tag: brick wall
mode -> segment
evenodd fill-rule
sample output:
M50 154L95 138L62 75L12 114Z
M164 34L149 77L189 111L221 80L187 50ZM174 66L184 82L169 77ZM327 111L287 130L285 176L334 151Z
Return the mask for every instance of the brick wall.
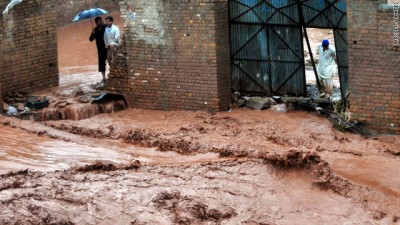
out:
M51 5L51 0L36 1L32 0L26 0L14 7L9 14L4 16L1 14L1 27L0 54L3 62L1 63L0 74L3 96L6 92L21 91L32 91L47 88L58 84L57 52L56 31L56 20L52 20L56 15ZM1 12L6 5L2 5Z
M126 31L125 31L127 74L119 78L119 82L114 82L110 79L111 89L122 90L127 98L131 107L167 110L183 109L190 110L205 110L212 111L225 110L229 107L231 85L230 80L228 22L228 11L227 2L223 0L196 0L192 1L172 0L168 1L156 0L125 0L120 3L122 14L125 19Z
M76 0L72 1L52 0L25 0L17 5L6 15L0 14L0 84L2 84L2 90L3 95L8 92L21 91L31 92L58 85L59 76L58 75L57 42L56 37L57 27L66 25L72 23L73 17L82 10L93 7L101 7L111 12L119 9L119 5L117 0ZM4 0L0 0L0 12L4 10L9 1Z
M0 47L0 100L0 102L3 98L2 97L2 83L1 81L4 74L5 73L1 72L1 71L6 69L5 68L4 53L3 55ZM7 2L3 1L5 0L0 0L0 14L2 13L2 9L3 10L6 8ZM0 30L4 30L5 29L3 21L3 19L0 15ZM6 37L2 34L4 33L0 31L0 43L1 45L1 40Z
M350 110L353 114L353 119L364 122L371 128L380 131L400 134L400 52L398 47L394 47L393 40L393 27L394 23L393 6L380 4L388 1L356 0L348 0L348 30L349 52L349 81L351 104Z
M119 94L127 95L126 94L131 92L132 89L130 80L128 76L127 59L127 54L125 42L125 38L123 36L122 38L122 43L119 49L118 48L117 56L115 60L115 65L110 66L110 72L108 75L107 85L106 87L107 91L110 91Z

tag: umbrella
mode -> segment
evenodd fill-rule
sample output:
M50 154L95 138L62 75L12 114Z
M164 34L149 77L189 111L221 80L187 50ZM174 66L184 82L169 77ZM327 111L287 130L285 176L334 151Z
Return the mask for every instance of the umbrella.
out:
M102 15L107 14L109 13L105 10L100 8L92 8L81 12L74 17L73 22L77 22L80 21L94 17L96 17ZM92 25L93 27L93 24Z

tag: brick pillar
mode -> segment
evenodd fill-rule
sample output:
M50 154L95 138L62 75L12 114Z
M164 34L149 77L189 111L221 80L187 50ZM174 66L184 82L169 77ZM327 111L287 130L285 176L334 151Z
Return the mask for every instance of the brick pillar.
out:
M31 0L26 0L12 8L8 15L2 16L2 21L0 45L0 53L3 59L2 67L0 71L2 73L1 77L2 89L3 94L8 92L21 91L30 92L58 85L58 69L56 33L56 27L55 12L52 6L52 0L45 0L41 1Z
M369 127L379 131L400 134L400 53L399 48L394 46L393 39L394 35L393 30L394 23L393 6L386 5L386 0L375 1L371 0L348 0L348 16L349 68L350 110L353 114L353 119L366 123Z
M228 11L227 2L222 0L213 1L199 0L189 1L173 0L169 1L155 0L125 0L120 4L123 17L125 18L126 31L127 73L128 78L127 83L131 90L128 94L128 100L131 106L142 108L166 110L184 109L189 110L205 110L213 112L221 110L227 110L230 100L230 90L231 86L230 79L229 56Z

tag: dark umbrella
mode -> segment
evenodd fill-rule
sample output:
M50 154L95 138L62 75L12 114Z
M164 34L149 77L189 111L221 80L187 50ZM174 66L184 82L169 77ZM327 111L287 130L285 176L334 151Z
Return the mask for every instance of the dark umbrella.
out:
M96 17L102 15L107 14L109 13L105 10L100 8L92 8L81 12L74 17L73 22L77 22L80 21L94 17ZM92 26L93 28L93 23ZM92 24L92 21L91 22Z

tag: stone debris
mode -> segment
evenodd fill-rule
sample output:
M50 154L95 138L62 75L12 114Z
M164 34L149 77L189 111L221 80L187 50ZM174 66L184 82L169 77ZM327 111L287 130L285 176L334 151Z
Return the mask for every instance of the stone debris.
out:
M16 108L12 106L8 106L8 108L7 115L12 116L16 116L17 114L18 113Z
M20 92L12 93L8 93L2 103L3 113L9 116L18 117L16 118L38 121L71 119L78 119L89 118L97 114L104 113L110 113L122 110L126 108L126 103L117 96L109 96L107 93L92 89L90 90L85 90L81 87L78 87L70 93L61 95L56 93L48 96L35 96Z
M237 105L240 107L242 107L246 105L246 100L242 98L237 100Z
M245 97L241 96L240 92L236 91L232 94L233 101L235 102L238 107L242 107L247 106L245 107L251 108L257 110L261 110L270 108L271 105L275 105L276 103L274 100L274 99L266 97Z
M258 110L266 109L270 108L271 104L270 99L266 98L258 97L251 97L246 100L246 106L253 109Z
M48 97L44 96L33 96L23 92L16 92L14 93L8 93L5 97L3 102L2 100L2 110L9 116L23 117L24 115L30 113L32 109L33 110L37 110L42 109L48 107L49 103Z
M278 104L271 107L272 110L278 112L287 112L287 109L286 104L282 103L280 104Z
M318 86L316 85L307 85L306 90L307 88L307 96L313 98L319 98L321 93L320 92L318 89Z

